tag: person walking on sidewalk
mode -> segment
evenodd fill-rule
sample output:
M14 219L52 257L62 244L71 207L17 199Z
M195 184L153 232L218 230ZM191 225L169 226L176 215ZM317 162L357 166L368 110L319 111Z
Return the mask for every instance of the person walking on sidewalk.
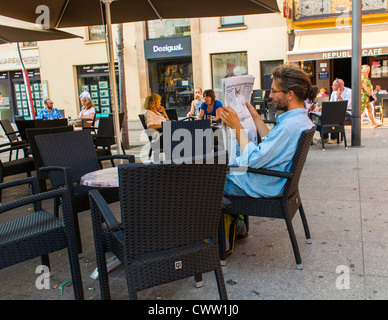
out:
M365 109L366 109L368 113L368 117L371 122L373 128L376 128L382 126L382 124L376 122L372 111L371 102L374 101L373 92L373 87L369 78L370 69L370 65L362 65L361 68L361 114L363 113Z

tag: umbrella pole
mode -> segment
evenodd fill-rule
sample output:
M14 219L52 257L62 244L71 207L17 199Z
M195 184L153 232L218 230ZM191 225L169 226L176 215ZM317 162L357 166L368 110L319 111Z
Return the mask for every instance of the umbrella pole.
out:
M119 118L117 90L114 59L113 52L113 42L112 33L111 16L110 5L113 0L101 0L105 6L105 14L107 30L108 42L108 55L109 73L111 92L111 97L113 98L114 108L114 119L115 131L117 146L117 150L118 154L122 154L121 147L122 143L121 142L121 136Z
M26 69L23 61L20 46L18 42L17 45L20 60L22 68L23 79L24 81L27 97L28 104L31 117L31 118L35 120L35 116L34 105L33 105L31 89L28 75L28 71Z

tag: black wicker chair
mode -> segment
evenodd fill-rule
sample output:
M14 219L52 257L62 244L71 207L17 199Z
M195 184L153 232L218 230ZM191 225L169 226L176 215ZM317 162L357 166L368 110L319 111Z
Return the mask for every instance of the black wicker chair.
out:
M35 128L49 128L63 126L67 126L68 124L68 119L66 118L58 118L60 119L47 120L43 120L43 121L40 119L35 120Z
M226 164L139 164L119 166L119 174L121 217L121 224L117 221L98 191L90 191L91 210L102 299L110 299L109 281L106 267L105 252L113 252L124 265L130 299L137 299L137 292L158 285L193 276L198 281L202 281L202 273L215 271L220 299L227 299L227 295L220 262L217 241L223 191L227 166ZM108 228L103 229L102 218ZM161 190L169 190L168 195Z
M4 162L0 160L0 183L4 182L4 178L7 177L25 173L30 178L31 174L35 169L34 159L27 156L23 158L19 158L12 160L8 161L4 161ZM14 146L9 143L0 145L0 153L18 150L22 149L24 150L29 144L22 144ZM2 200L2 190L0 190L0 204Z
M14 129L9 119L2 119L4 120L0 120L0 124L3 130L9 141L10 147L18 146L23 145L23 147L22 148L10 148L9 153L9 162L10 160L11 162L12 158L13 151L16 151L16 159L18 159L19 151L21 149L24 151L24 156L26 157L27 156L29 151L29 147L27 141L22 139L20 135L19 131Z
M318 119L317 126L317 131L319 131L321 136L322 150L325 151L324 140L323 135L326 133L339 133L339 138L336 140L338 145L343 139L345 148L347 150L347 143L345 129L345 118L347 107L347 100L343 101L338 101L322 102L322 113L318 114L313 112L310 113L310 117Z
M66 188L43 193L38 193L38 181L35 177L31 177L0 184L0 190L10 187L13 187L29 183L34 195L16 200L6 204L0 205L0 214L30 204L34 204L34 208L33 212L23 216L21 218L6 222L0 225L0 270L7 267L41 256L41 265L45 265L50 269L49 253L67 248L68 250L70 268L75 299L84 299L81 274L77 250L77 244L69 193ZM62 220L42 209L41 202L55 197L62 197Z
M283 195L279 197L269 198L260 198L229 196L225 196L232 204L228 207L224 208L223 212L233 215L240 215L262 217L267 217L285 220L292 245L298 270L303 268L302 261L292 224L292 219L298 209L300 213L308 243L311 243L309 230L298 188L301 173L316 129L314 125L313 129L303 131L299 140L297 149L292 161L290 172L282 172L265 169L241 168L246 172L285 178L287 180L285 184ZM221 260L225 260L225 251L220 251ZM223 234L221 239L225 239ZM249 224L246 228L249 229Z
M209 119L203 119L205 120L187 121L181 121L177 122L173 121L168 121L162 122L163 137L163 151L165 155L165 159L168 161L175 160L172 158L191 158L191 157L204 155L212 151L214 147L214 138L213 131L211 128Z
M158 139L158 142L154 143L152 141L152 135L151 133L152 129L148 129L146 125L146 121L145 116L144 114L139 114L138 116L140 120L144 130L147 135L149 140L150 146L148 157L150 158L152 154L152 151L156 151L158 153L163 152L163 141L162 139Z
M47 172L42 172L38 169L43 166L43 161L38 147L34 136L40 135L67 132L73 131L73 126L63 126L65 127L60 127L38 128L30 128L26 129L27 140L30 146L36 170L36 175L40 182L41 191L46 191L46 179L49 179Z
M98 170L102 168L102 161L114 159L123 159L131 163L135 162L134 156L130 155L114 155L98 157L95 150L91 134L89 130L80 130L78 131L34 136L43 161L44 166L39 169L42 172L48 172L49 179L52 187L57 188L65 185L70 191L72 207L74 213L75 223L79 245L79 252L82 252L81 241L77 213L84 211L89 209L88 192L94 189L93 187L84 186L79 184L81 177L87 173ZM119 200L117 188L100 188L101 193L108 202L114 202ZM54 205L57 208L59 204Z

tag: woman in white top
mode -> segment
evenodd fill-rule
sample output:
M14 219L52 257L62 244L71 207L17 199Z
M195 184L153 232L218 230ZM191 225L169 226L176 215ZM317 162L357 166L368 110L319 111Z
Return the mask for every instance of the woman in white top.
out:
M163 106L161 106L161 98L159 95L155 94L149 94L151 95L147 96L145 102L144 107L147 111L145 113L146 124L147 128L152 129L160 130L162 127L162 122L168 120L170 120L169 119Z
M80 113L79 114L78 118L79 122L76 122L75 126L82 126L82 119L90 119L90 121L84 121L84 126L91 126L93 118L94 118L96 111L95 112L95 107L90 97L81 97L81 102L83 106Z

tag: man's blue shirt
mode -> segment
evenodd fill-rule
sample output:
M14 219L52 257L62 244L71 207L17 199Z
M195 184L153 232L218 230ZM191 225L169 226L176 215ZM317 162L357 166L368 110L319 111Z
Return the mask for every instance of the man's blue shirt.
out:
M47 109L48 108L45 108L41 110L40 111L38 115L37 119L50 120L56 119L63 118L58 109L57 108L53 108L50 113Z
M262 138L262 141L258 146L251 142L245 147L241 156L237 157L237 166L248 166L254 168L263 168L289 172L299 139L302 131L311 129L313 125L308 117L306 108L298 108L286 112L280 115L277 119L277 124L272 128L267 136ZM258 197L274 197L282 194L286 180L282 178L249 173L234 172L232 171L227 174L225 189L225 194L230 195Z

